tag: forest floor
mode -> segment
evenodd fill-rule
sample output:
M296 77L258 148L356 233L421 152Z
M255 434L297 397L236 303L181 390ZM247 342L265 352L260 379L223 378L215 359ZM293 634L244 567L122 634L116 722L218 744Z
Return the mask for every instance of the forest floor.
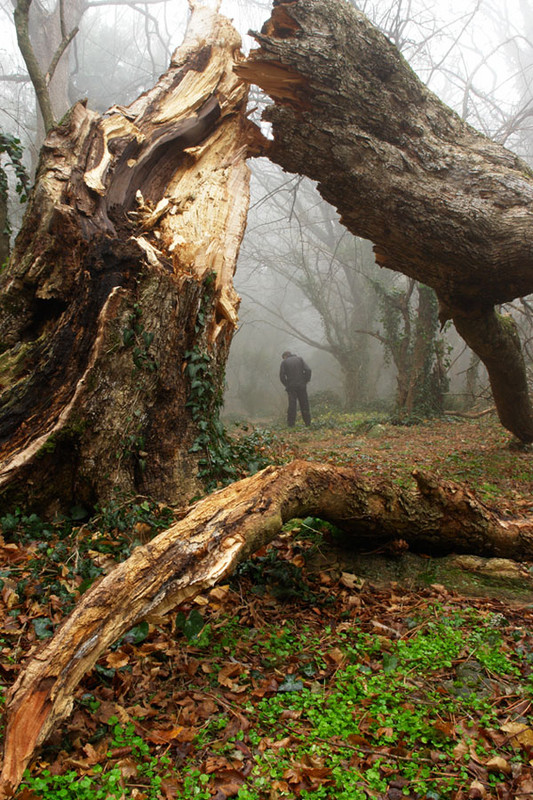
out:
M442 575L427 554L396 556L347 552L336 531L318 519L293 520L270 546L243 564L229 583L216 587L154 625L141 623L114 645L79 686L73 713L43 746L16 798L20 800L119 800L223 800L232 796L240 800L400 800L406 798L433 800L512 800L533 797L533 592L529 589L533 565L481 559L463 563ZM390 425L385 419L338 415L321 417L310 429L238 427L238 434L259 449L262 460L284 461L294 457L360 466L363 472L410 486L413 467L468 484L490 506L506 516L533 515L533 454L508 448L509 438L493 419L429 421L412 427ZM0 605L0 671L4 692L12 684L29 654L50 636L90 583L128 555L134 545L170 525L174 512L143 497L132 503L116 502L82 525L73 518L52 524L18 510L0 518L3 533ZM460 573L474 576L458 589Z

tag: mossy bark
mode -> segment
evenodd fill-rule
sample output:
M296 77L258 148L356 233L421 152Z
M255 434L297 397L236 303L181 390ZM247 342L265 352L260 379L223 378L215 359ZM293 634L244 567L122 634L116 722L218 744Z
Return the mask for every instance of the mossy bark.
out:
M0 280L0 496L4 507L16 501L50 512L76 501L89 506L106 501L117 492L149 494L171 503L187 502L197 491L196 456L189 451L199 431L187 405L190 389L187 367L189 354L200 347L212 364L214 374L222 374L237 318L238 298L233 287L233 274L246 220L249 176L245 158L255 145L256 131L246 117L247 87L233 72L234 61L240 59L240 38L228 21L200 3L193 11L185 40L156 86L126 108L115 107L102 117L78 103L48 136L43 147L35 185L9 267ZM216 413L208 404L205 415Z

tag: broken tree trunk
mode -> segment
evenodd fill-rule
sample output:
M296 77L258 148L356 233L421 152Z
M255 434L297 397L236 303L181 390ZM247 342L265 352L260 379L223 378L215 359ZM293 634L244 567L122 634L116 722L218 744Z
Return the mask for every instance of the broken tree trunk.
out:
M191 508L187 516L134 553L85 594L76 608L45 647L33 656L9 693L1 790L7 793L20 782L21 776L38 745L43 742L54 725L71 712L74 691L81 678L115 640L142 619L157 618L231 574L238 563L275 538L284 523L296 517L318 516L349 532L358 544L375 547L400 538L413 548L442 553L449 551L518 558L533 558L533 520L502 521L463 487L449 482L439 482L431 476L416 473L417 490L409 490L362 477L357 470L299 461L287 465L272 467L206 497Z
M259 85L274 101L263 114L273 127L273 144L267 155L287 170L315 179L322 196L339 210L343 224L355 234L374 241L377 262L431 286L439 297L441 322L450 318L487 367L501 423L525 442L533 441L533 414L519 341L506 320L494 314L493 306L533 292L533 176L531 170L511 152L481 135L435 97L420 81L394 46L346 0L277 0L270 19L255 37L260 46L235 71L246 80Z
M233 63L240 58L240 37L226 19L200 4L193 10L186 37L158 84L126 108L113 107L102 117L79 102L45 140L33 193L12 257L0 283L0 495L4 507L14 503L46 508L79 502L89 507L121 492L140 492L175 503L189 500L197 491L196 464L199 454L190 452L204 420L216 417L227 353L237 319L238 300L232 281L248 207L248 168L245 161L257 133L246 117L247 88L233 73Z

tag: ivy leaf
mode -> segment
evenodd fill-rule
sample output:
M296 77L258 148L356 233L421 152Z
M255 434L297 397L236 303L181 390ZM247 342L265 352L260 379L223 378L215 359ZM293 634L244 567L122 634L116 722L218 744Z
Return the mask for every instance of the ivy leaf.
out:
M9 513L0 519L0 523L2 527L3 532L7 533L11 532L15 530L19 522L19 517L13 514Z
M127 347L131 346L133 344L135 337L133 330L130 328L124 328L122 336L123 340L123 344Z
M177 615L176 622L176 627L181 630L189 642L193 641L198 638L199 634L203 628L205 623L204 619L200 612L196 609L192 609L186 618L182 611Z
M39 618L35 618L32 622L36 635L40 639L51 638L53 634L53 630L51 630L52 623L50 618L44 617Z
M70 517L72 521L76 522L80 522L89 519L90 514L86 508L80 505L76 505L70 508Z
M295 675L291 673L292 674L287 674L283 682L279 685L277 689L278 693L293 692L299 692L303 690L304 686L303 682L295 677Z
M124 636L124 641L131 644L136 645L141 643L147 638L149 631L149 625L147 621L143 621L128 631Z
M393 672L398 666L399 662L397 657L388 653L384 653L382 662L383 668L384 673L389 674Z

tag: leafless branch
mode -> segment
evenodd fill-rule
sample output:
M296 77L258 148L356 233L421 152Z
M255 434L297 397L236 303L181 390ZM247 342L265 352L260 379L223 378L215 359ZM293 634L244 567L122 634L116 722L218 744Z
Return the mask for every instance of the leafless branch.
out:
M29 11L32 0L18 0L14 13L15 25L19 47L27 67L30 78L34 87L46 132L50 131L55 123L47 82L38 63L29 35Z
M28 74L15 73L13 74L0 75L0 82L25 83L27 83L30 79Z
M53 77L56 68L62 56L80 29L76 26L68 35L63 38L53 56L46 74L45 77L46 84L49 85ZM63 18L60 24L63 30Z
M101 2L97 2L94 0L89 0L84 7L89 8L94 8L115 5L123 5L131 7L134 7L142 5L155 5L169 2L169 0L101 0Z

